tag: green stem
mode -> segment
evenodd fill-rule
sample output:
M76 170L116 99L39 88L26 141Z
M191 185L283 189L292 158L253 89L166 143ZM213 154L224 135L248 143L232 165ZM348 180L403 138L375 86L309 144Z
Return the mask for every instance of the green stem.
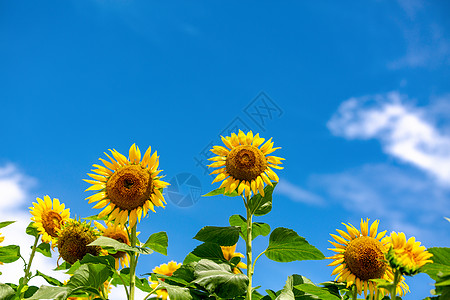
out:
M28 264L25 264L26 266L24 278L22 282L19 286L17 290L20 294L20 299L23 299L23 295L22 290L28 283L31 278L31 274L30 271L32 263L33 260L36 252L37 246L37 244L41 235L39 233L35 238L35 239L30 256Z
M256 262L259 258L261 256L266 252L266 250L264 251L257 256L253 263L253 269L252 267L253 271L254 271L256 263Z
M159 283L144 299L142 300L146 300L160 287Z
M127 299L130 299L128 290L126 286L126 284L124 280L119 271L115 270L116 273L121 280L122 282L126 293Z
M134 300L135 292L135 286L136 284L135 279L135 275L137 262L137 258L138 258L135 252L133 252L130 258L130 289L129 300ZM137 239L136 236L136 230L137 224L136 224L132 227L131 232L131 238L130 243L131 241L131 247L135 248Z
M357 288L355 284L353 284L351 288L352 288L352 300L357 300Z
M247 219L247 235L246 246L247 268L247 274L249 282L248 281L247 294L246 300L251 300L252 298L252 278L253 274L252 253L252 214L249 207L248 202L249 204L249 197L247 197L246 201L244 201L246 207Z
M393 285L391 291L391 298L392 300L396 300L397 299L396 294L397 287L401 277L401 274L399 270L397 269L395 269L394 276L394 280Z

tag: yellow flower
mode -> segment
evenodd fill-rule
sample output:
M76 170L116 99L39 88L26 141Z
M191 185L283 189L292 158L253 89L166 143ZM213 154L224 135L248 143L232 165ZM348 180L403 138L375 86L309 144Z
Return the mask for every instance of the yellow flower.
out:
M383 238L387 231L377 233L379 223L378 219L369 226L369 218L364 222L361 218L360 230L349 224L344 224L348 232L337 229L338 235L330 234L336 240L330 242L336 249L328 249L338 253L333 256L327 258L335 260L328 266L335 266L332 276L337 274L336 281L346 282L348 287L355 284L359 295L364 291L364 296L366 299L368 290L372 298L374 295L374 290L377 294L376 283L371 279L384 279L392 282L394 278L394 272L385 260L385 254L387 251L387 242ZM401 296L410 290L402 277L397 288L397 293ZM386 291L380 290L381 294Z
M3 235L2 237L0 232L0 242L1 244L3 242L5 237ZM3 265L3 262L0 261L0 265ZM0 247L2 247L1 245Z
M424 265L428 263L432 263L434 261L430 260L432 254L428 252L424 246L421 246L421 242L415 241L415 237L412 237L407 240L405 235L403 232L397 233L393 231L388 239L391 247L386 256L391 266L392 267L397 269L404 275L414 275L418 273L419 269Z
M54 198L52 203L51 199L47 194L43 200L40 198L36 198L37 203L32 203L34 207L30 207L30 212L32 215L31 219L34 223L34 225L42 236L42 241L46 243L52 243L52 248L56 242L60 231L65 222L69 221L70 214L69 209L65 209L65 205L62 203L60 203L58 199Z
M97 239L98 235L97 231L84 222L82 223L76 220L70 219L62 228L59 234L59 237L57 241L57 245L60 255L67 263L73 264L77 261L80 260L88 253L96 256L100 254L101 248L97 246L86 246Z
M178 263L171 261L167 264L162 264L159 266L154 268L152 271L157 274L169 276L172 276L173 274L177 269L181 267L181 263L176 264ZM161 298L164 300L168 299L168 293L166 289L160 289L156 291L157 297L157 298ZM158 282L154 281L150 281L150 285L152 289L154 289L158 286ZM164 278L160 280L164 281Z
M96 226L100 231L102 236L108 237L116 240L127 245L131 245L126 231L123 227L109 223L105 224L108 226L106 228L101 224L99 222L95 222ZM118 269L120 265L123 269L124 266L129 267L129 261L130 257L127 253L122 251L119 251L112 255L115 259L115 268Z
M235 253L236 248L236 244L233 246L221 246L222 252L224 256L225 259L229 261L233 258L235 257L239 257L244 258L244 255L240 253L236 252ZM247 265L245 263L241 262L240 261L232 271L236 274L242 273L242 271L238 268L246 269L247 267Z
M259 193L264 197L264 183L268 185L273 185L272 181L278 182L279 178L272 168L279 169L283 169L279 165L285 159L274 156L267 156L279 148L273 148L272 138L267 141L263 144L265 139L259 137L259 133L254 136L251 130L245 135L240 129L238 135L232 132L231 137L221 137L226 147L220 146L214 146L210 151L218 156L208 159L214 162L207 167L220 168L213 171L211 174L218 174L212 183L222 181L220 188L225 187L225 192L233 192L235 189L241 195L244 193L247 197Z
M161 191L169 184L160 179L158 167L159 165L159 158L156 151L151 155L151 147L149 147L141 159L141 152L134 143L129 150L129 159L115 150L110 150L112 157L105 153L110 161L99 158L105 166L93 165L96 169L92 170L95 174L87 174L94 180L84 180L92 185L85 191L92 190L99 191L90 197L86 198L90 203L99 201L93 208L104 209L99 213L99 217L108 216L108 222L113 222L117 225L123 225L128 221L131 228L143 217L147 215L148 210L154 211L154 206L164 207L165 201Z

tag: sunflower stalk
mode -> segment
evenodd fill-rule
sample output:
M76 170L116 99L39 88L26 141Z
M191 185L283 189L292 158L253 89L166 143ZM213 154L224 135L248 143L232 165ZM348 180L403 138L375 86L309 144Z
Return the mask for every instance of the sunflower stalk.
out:
M352 300L357 300L357 288L355 284L354 283L351 287L351 290Z
M17 290L17 292L21 294L20 295L19 299L23 299L23 294L25 293L21 291L28 283L31 278L31 271L30 273L32 263L36 252L37 246L39 239L42 236L39 234L35 236L35 239L30 256L29 261L26 265L25 273L23 279L20 284Z
M137 261L138 258L136 253L134 251L130 257L130 287L129 300L134 300L135 292L136 281L135 276ZM136 233L136 230L137 224L136 224L132 227L131 232L131 240L130 238L131 247L135 248L137 239Z
M249 196L247 196L244 200L247 216L247 235L246 246L247 268L247 274L248 280L247 295L246 299L251 300L252 298L252 278L253 274L252 255L252 214L248 204L249 204Z
M401 274L399 270L396 267L394 274L394 281L390 291L392 300L396 300L397 299L396 294L397 287L399 283L401 278Z

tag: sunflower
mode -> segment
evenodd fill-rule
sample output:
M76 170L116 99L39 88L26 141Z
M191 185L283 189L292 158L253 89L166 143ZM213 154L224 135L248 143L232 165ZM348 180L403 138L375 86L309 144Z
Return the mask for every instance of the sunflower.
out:
M58 234L65 222L69 221L70 213L69 209L65 209L65 205L55 198L54 198L52 203L52 199L46 194L43 201L40 197L36 198L37 203L32 203L34 207L30 207L30 212L32 215L31 220L34 221L34 225L42 236L42 241L46 243L52 243L52 247L57 242Z
M109 223L105 224L108 226L106 228L101 224L99 222L95 222L96 227L100 230L102 236L108 237L131 246L128 234L124 228L120 226ZM114 254L110 254L115 258L115 268L118 269L120 265L123 269L124 266L129 266L129 255L125 252L119 251Z
M233 246L221 246L222 252L224 256L224 258L228 261L235 257L239 257L244 258L244 255L240 253L236 252L235 253L236 248L236 244ZM240 269L239 268L247 269L247 265L245 263L241 262L239 262L233 270L233 273L238 274L242 273Z
M59 237L57 241L57 245L60 255L67 263L73 264L77 261L80 260L88 253L96 256L100 254L101 248L97 246L89 246L87 245L96 240L99 234L95 229L84 222L80 222L76 220L70 219L62 228L59 234Z
M392 268L398 269L403 275L414 275L418 273L419 269L424 265L428 263L434 262L430 259L433 255L427 251L423 245L422 247L420 242L416 241L414 237L412 237L407 240L405 235L403 232L397 233L393 231L388 239L391 246L386 256Z
M1 244L3 242L5 237L3 235L2 237L0 232L0 242ZM3 265L3 262L0 261L0 265ZM0 247L2 247L1 245Z
M349 223L348 225L343 223L347 230L347 232L337 229L338 235L330 234L336 240L330 242L336 249L328 249L338 253L327 259L335 259L329 266L336 266L331 275L337 275L336 281L346 282L348 287L355 283L359 295L364 289L364 297L367 297L368 290L373 298L376 287L376 283L371 279L384 279L390 281L394 280L394 274L392 269L385 260L385 254L388 248L388 241L382 238L386 235L386 230L377 234L379 222L378 219L369 226L369 218L364 222L361 218L360 231ZM402 276L396 292L401 296L409 290ZM379 292L384 293L384 291Z
M123 225L127 222L129 216L129 224L131 228L141 219L142 215L145 217L149 209L155 212L154 206L164 207L165 201L161 191L169 184L159 179L162 177L157 175L162 171L158 170L159 162L159 158L156 151L151 155L151 147L149 147L141 159L141 152L135 144L130 147L128 159L114 149L110 151L113 157L105 153L110 161L99 158L105 166L93 165L96 169L92 170L95 174L87 174L94 180L84 180L92 185L85 191L92 190L99 191L95 194L86 198L90 203L99 201L93 208L104 209L99 213L99 217L108 216L108 221L113 222L118 225Z
M152 271L157 274L169 276L172 276L175 271L179 268L181 267L181 263L177 263L173 261L171 261L167 264L162 264L159 266L154 268ZM164 300L168 299L168 293L166 289L160 289L156 291L157 297L157 298L161 298ZM158 282L154 281L150 281L150 285L152 289L154 289L158 286ZM161 280L164 281L163 277Z
M268 155L280 148L273 148L272 138L264 143L265 138L260 138L259 134L253 135L252 130L245 134L240 129L238 135L232 132L231 137L221 137L226 147L220 146L214 146L210 151L217 155L208 160L215 161L207 167L218 168L210 174L218 174L212 183L222 181L220 188L225 187L225 192L233 192L235 189L241 195L244 193L246 197L259 193L264 197L264 183L268 185L273 185L272 181L278 182L279 178L272 168L279 169L284 169L278 165L282 163L283 158Z

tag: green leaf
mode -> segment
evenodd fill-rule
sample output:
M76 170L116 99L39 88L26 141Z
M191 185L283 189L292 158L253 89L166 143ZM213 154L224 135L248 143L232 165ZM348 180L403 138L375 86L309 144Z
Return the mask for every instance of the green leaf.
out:
M69 281L66 286L72 289L81 289L92 288L98 290L100 286L104 284L104 283L109 277L113 275L111 268L103 264L96 264L88 263L80 266L71 277Z
M64 262L55 268L54 271L63 270L67 270L71 268L71 264L67 262L64 261Z
M115 269L115 261L114 257L110 256L111 255L105 256L95 256L91 254L87 253L80 262L80 264L92 263L97 264L102 264L107 266L113 269Z
M217 260L226 262L226 258L225 260L221 247L218 244L214 243L203 243L195 248L191 253L200 259L196 260L198 261L201 259L208 259L217 261Z
M239 195L236 190L230 193L225 193L225 187L221 188L219 188L212 191L204 195L201 196L203 197L207 197L211 196L222 195L232 197L239 196Z
M204 242L208 242L215 243L221 246L232 246L236 244L239 239L239 235L241 231L241 228L237 226L222 227L210 226L205 226L198 232L194 238L200 241Z
M52 255L50 249L50 245L47 243L42 243L37 246L36 251L42 254L47 257L51 257Z
M155 251L164 255L167 255L168 239L167 233L165 232L159 232L151 235L148 239L143 246L151 249Z
M5 263L10 263L14 262L20 258L20 247L16 245L7 245L9 246L0 247L0 262Z
M28 286L24 294L24 297L27 298L28 298L35 294L36 292L39 288L35 286Z
M109 251L112 250L116 252L119 251L131 252L135 252L141 254L150 254L154 251L148 248L138 247L132 247L124 243L122 243L114 239L102 236L100 236L93 242L88 245L89 246L99 246Z
M273 183L273 186L267 185L264 189L264 197L263 197L259 194L254 195L249 201L248 205L250 209L251 214L257 216L262 216L267 214L271 211L272 207L272 194L274 189L277 183Z
M430 258L433 260L433 263L429 263L423 266L420 271L429 275L433 280L437 281L440 277L438 275L440 271L445 274L450 273L450 248L442 247L434 247L427 250L427 251L434 255Z
M310 284L302 284L294 286L294 288L299 290L305 293L314 295L319 297L319 299L324 300L341 300L339 293L337 294L331 293L328 289Z
M0 299L8 300L13 298L15 294L15 292L13 288L12 288L8 285L1 283L0 284Z
M279 262L287 262L305 260L320 260L325 258L323 254L316 248L308 243L304 238L300 236L294 231L290 229L279 227L272 232L269 238L269 245L264 254L270 259Z
M161 286L167 290L170 299L183 300L189 300L193 299L192 295L190 294L190 290L187 288L174 285L171 285L164 281L158 280L158 281Z
M297 289L294 289L294 285L295 286L303 284L309 284L313 285L313 283L307 278L306 277L295 274L290 276L289 276L284 287L283 288L276 298L276 300L289 300L300 299L304 300L311 299L317 299L316 297L312 298L311 295L309 295Z
M194 282L205 288L208 292L217 294L219 297L228 299L240 296L246 293L248 282L248 278L243 274L234 274L228 264L218 264L210 260L202 259L196 264L194 273L196 278Z
M2 221L4 222L0 222L0 228L3 228L17 221Z
M34 222L30 222L26 229L26 234L36 237L40 234L39 233L37 229L33 224L34 224Z
M39 276L43 278L50 284L54 286L64 286L64 284L57 279L54 278L50 276L44 274L37 270L36 272L36 276Z
M85 218L83 218L81 219L88 220L92 221L92 220L96 221L107 220L108 218L108 216L100 217L102 218L98 217L98 215L93 215Z
M31 300L48 299L62 300L67 299L71 291L71 289L67 287L42 286L37 290L37 291L31 298L27 298L27 300Z
M247 221L243 216L239 215L233 215L229 218L229 222L231 226L237 226L241 227L241 231L240 234L242 238L246 241L247 239ZM271 229L269 225L265 223L257 222L253 222L252 225L252 240L261 235L263 236L267 236L270 232Z

